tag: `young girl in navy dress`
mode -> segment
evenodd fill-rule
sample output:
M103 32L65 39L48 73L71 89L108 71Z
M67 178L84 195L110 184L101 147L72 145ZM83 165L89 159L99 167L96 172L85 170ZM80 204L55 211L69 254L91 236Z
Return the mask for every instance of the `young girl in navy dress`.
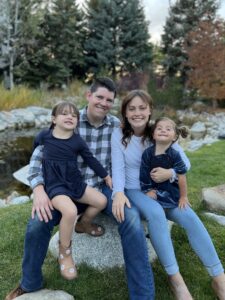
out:
M43 145L43 160L42 164L45 186L45 190L51 200L52 206L56 209L61 212L62 216L59 226L59 260L61 274L64 278L70 280L77 277L77 271L71 253L71 239L74 228L74 224L77 218L77 211L76 202L88 204L89 205L82 216L82 220L79 224L81 232L86 232L94 236L101 236L104 232L104 227L91 223L98 213L106 207L106 197L95 189L89 186L85 183L77 166L77 156L80 155L87 164L95 171L97 175L104 179L107 185L112 189L112 183L111 178L106 171L91 152L85 142L75 130L79 119L79 112L73 103L65 102L61 102L54 107L52 111L52 124L50 128L41 131L35 139L34 148L39 145Z
M180 135L184 138L186 138L188 134L188 129L184 126L178 128L174 122L170 118L162 117L157 119L151 129L152 131L151 137L153 141L153 144L143 152L140 173L140 178L141 188L143 192L150 197L156 200L161 204L163 208L176 208L174 207L184 208L189 204L187 196L186 176L187 168L180 156L179 152L171 147L174 142L176 142ZM159 183L154 182L149 175L152 170L157 167L161 167L167 169L172 169L176 172L178 179L172 182L169 180Z
M163 207L165 214L168 219L177 223L184 228L188 236L189 241L193 249L200 259L211 277L213 278L212 282L212 286L216 294L220 300L225 300L225 279L224 270L210 237L205 227L196 214L191 208L188 200L186 178L185 174L187 170L178 152L170 146L178 139L179 135L186 137L188 133L187 129L184 127L178 128L175 123L175 122L168 118L163 117L158 119L152 127L151 136L153 144L144 151L142 155L140 174L140 182L142 191L149 197L149 201L156 201ZM150 177L150 173L152 169L158 167L174 169L178 177L176 181L172 183L168 180L161 183L154 182ZM185 298L182 295L180 299L192 299L190 295Z

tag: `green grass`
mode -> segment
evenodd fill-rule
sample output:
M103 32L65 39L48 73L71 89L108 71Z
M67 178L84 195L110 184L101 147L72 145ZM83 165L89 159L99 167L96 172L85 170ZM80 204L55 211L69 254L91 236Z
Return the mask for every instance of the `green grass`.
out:
M128 299L128 295L124 271L123 268L118 268L110 269L100 272L85 265L79 266L79 277L76 281L70 282L64 280L60 277L56 261L48 254L44 264L43 270L45 281L45 287L51 289L61 289L73 295L76 300L124 300ZM225 253L224 249L225 233L225 228L210 220L203 216L202 212L204 208L201 202L201 189L205 187L217 185L224 183L224 172L225 166L224 153L225 141L221 141L210 146L206 146L195 152L188 153L192 164L192 168L188 175L189 193L189 199L210 233L223 265L225 265ZM26 225L27 220L30 214L31 204L26 204L19 206L13 206L6 208L0 210L0 223L1 227L0 244L1 261L0 266L0 280L1 284L0 295L0 299L3 299L7 292L17 284L21 275L21 262L23 254L23 242ZM180 269L191 292L195 300L214 300L215 297L210 286L210 278L202 265L188 244L187 237L182 229L174 224L172 234L176 254ZM167 281L167 276L157 260L153 265L156 287L156 300L173 300Z

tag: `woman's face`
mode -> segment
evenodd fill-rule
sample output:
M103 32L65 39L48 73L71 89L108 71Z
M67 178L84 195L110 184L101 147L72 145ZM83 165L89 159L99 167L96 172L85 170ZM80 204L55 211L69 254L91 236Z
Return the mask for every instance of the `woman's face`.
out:
M144 130L146 126L146 125L149 121L149 117L151 114L151 110L148 104L144 101L138 96L136 96L129 102L126 108L126 117L129 123L134 131L134 133L142 133Z

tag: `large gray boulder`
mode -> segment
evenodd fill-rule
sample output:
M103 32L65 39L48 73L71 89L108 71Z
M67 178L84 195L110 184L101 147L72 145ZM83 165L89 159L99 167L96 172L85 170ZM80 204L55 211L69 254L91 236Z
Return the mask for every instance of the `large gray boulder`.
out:
M93 237L87 234L80 234L74 233L72 240L73 257L76 264L86 263L88 265L100 270L106 268L117 266L123 266L124 262L120 237L118 231L118 227L115 221L111 218L101 213L96 219L96 223L103 225L105 229L105 234L100 237ZM58 257L58 231L52 238L50 242L49 249L51 253L54 257ZM149 258L151 262L155 260L157 256L151 244L149 239L147 238L147 243L149 255ZM170 231L171 229L173 222L168 222L168 227ZM145 222L143 224L144 228L147 234L146 226Z
M214 211L218 211L220 210L225 211L225 184L217 186L214 187L204 188L202 190L202 199L203 201L206 205L209 210Z
M74 300L74 297L71 295L63 291L59 290L53 290L43 289L36 292L29 293L23 294L23 295L16 298L16 299L21 300Z

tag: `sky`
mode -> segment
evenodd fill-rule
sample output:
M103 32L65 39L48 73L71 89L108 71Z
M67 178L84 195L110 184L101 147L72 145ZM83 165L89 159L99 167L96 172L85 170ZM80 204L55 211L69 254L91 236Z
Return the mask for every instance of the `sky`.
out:
M166 18L168 15L169 2L173 3L177 0L141 0L143 4L145 11L147 20L150 21L149 29L151 37L151 41L154 43L160 43L160 37L163 31L163 27L165 24ZM218 13L219 16L224 18L225 20L225 0L220 0L221 2L221 7ZM76 0L80 3L84 2L84 0Z
M145 9L146 17L146 19L151 22L150 23L149 29L151 37L151 41L155 43L160 43L160 37L163 31L163 27L165 24L166 17L168 16L168 12L169 2L173 3L176 0L170 0L172 1L166 0L142 0L143 5ZM221 2L221 7L218 13L219 16L225 19L225 0L220 0Z

